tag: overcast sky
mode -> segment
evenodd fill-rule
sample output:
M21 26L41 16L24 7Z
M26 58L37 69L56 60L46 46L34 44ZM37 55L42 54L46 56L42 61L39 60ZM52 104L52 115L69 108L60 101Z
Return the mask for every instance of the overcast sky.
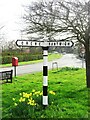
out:
M20 33L21 35L20 30L22 25L21 24L21 17L23 16L24 12L24 7L21 6L26 5L28 5L32 3L32 1L37 1L35 0L0 0L0 27L3 26L5 27L0 31L0 35L4 34L4 37L8 40L15 40L19 38L20 38Z
M32 3L32 2L39 1L37 0L0 0L0 27L3 26L5 27L0 31L0 35L4 34L4 38L5 37L7 41L10 40L15 40L20 39L21 35L20 30L22 25L23 25L21 21L21 17L23 16L24 12L24 7L21 6L26 5L28 5ZM89 0L85 0L87 1Z

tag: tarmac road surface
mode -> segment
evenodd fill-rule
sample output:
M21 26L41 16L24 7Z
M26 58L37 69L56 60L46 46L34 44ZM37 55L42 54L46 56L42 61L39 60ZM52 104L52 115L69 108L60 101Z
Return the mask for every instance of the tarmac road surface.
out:
M61 67L67 67L65 66L70 67L77 67L81 68L84 67L85 69L85 61L81 62L83 61L79 59L75 56L77 55L71 54L66 54L62 56L62 58L54 60L55 61L48 62L48 69L52 69L52 65L53 63L53 68L56 68L57 67L55 63L56 62L58 66L58 68ZM41 63L34 64L19 66L17 68L17 75L19 75L29 73L35 73L36 72L44 70L43 69L43 62ZM13 69L14 71L14 67L8 67L6 68L0 68L0 71L10 70ZM14 75L14 72L13 73Z

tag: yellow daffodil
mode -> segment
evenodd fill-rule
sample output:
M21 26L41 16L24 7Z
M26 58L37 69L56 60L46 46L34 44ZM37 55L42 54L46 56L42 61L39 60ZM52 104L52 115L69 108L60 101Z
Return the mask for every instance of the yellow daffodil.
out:
M16 106L19 104L15 103L13 104Z
M32 100L32 97L29 99Z
M40 93L42 92L38 91L33 94L35 95L40 95Z
M32 93L30 93L29 96L30 98L32 95Z
M26 104L30 104L31 106L31 100L28 100L30 101Z
M31 103L32 106L36 106L36 103Z
M14 101L15 101L15 98L11 99Z
M43 93L42 91L40 94L40 97Z
M24 102L25 100L26 99L21 97L19 100L19 102Z
M35 92L34 88L32 91L33 92Z
M23 92L23 97L28 98L29 98L30 95L26 93Z
M36 104L34 100L30 99L29 98L29 102L26 104L32 105L30 106L35 106Z
M51 91L49 91L50 94L55 95L55 92Z
M21 96L22 94L23 93L18 94Z

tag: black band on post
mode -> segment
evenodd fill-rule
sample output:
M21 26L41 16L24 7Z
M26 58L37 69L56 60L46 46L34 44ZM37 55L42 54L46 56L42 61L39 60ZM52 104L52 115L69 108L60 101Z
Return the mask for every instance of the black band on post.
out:
M47 96L48 92L47 94L47 90L48 86L43 86L43 96Z
M47 66L43 66L43 76L48 76L48 67Z
M48 50L50 48L48 47L42 47L43 50Z

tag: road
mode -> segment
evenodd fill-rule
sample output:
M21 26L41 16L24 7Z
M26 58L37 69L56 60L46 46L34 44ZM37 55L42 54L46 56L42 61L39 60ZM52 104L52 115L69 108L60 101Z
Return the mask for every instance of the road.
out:
M48 62L48 69L52 69L52 63L57 62L59 68L60 67L67 67L65 66L70 67L77 67L82 68L82 60L79 59L75 56L77 55L71 54L64 54L66 55L62 55L64 56L60 59L55 60L50 62ZM25 74L28 73L32 73L40 71L44 70L43 69L43 62L41 63L34 64L28 65L18 66L17 69L17 75ZM10 70L13 69L14 71L14 67L9 67L7 68L0 68L0 71ZM53 66L53 68L56 68L57 67L55 63ZM85 63L84 61L83 67L85 68Z

